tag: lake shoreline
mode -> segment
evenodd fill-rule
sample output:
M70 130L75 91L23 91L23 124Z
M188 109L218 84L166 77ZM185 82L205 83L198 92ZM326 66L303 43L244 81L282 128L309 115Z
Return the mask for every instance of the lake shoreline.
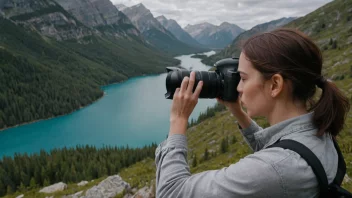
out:
M102 85L97 87L102 91L95 100L85 106L81 106L68 113L23 123L13 126L0 129L0 134L5 142L1 147L1 155L11 157L16 153L38 153L41 148L47 151L63 146L72 147L76 145L93 145L99 147L106 145L129 146L137 148L164 140L164 131L167 131L169 127L168 118L169 114L165 113L169 110L170 101L164 99L165 89L165 79L167 74L166 70L154 73L143 73L109 84ZM207 71L208 67L200 63L199 59L191 58L187 55L174 58L181 60L182 64L173 67L178 67L191 70L190 65L195 65L194 69ZM213 101L203 101L198 104L193 113L192 118L195 119L202 113L207 106L213 106ZM156 115L152 119L146 115L151 113ZM150 131L153 137L146 135L145 130ZM132 119L137 119L139 123L138 128ZM156 100L158 103L155 108L151 108ZM143 99L139 97L143 94ZM141 99L145 103L141 104Z
M56 116L35 120L28 122L23 122L23 123L8 127L2 128L0 128L0 133L1 133L6 130L10 129L15 128L29 124L31 124L42 121L48 120L59 117L69 115L73 113L91 105L97 102L105 96L106 94L103 90L103 89L100 90L103 91L103 95L90 103L84 106L80 106L79 108L75 109L68 113ZM143 74L139 76L132 76L124 80L118 82L110 83L112 84L101 85L100 88L102 88L123 83L131 79L141 77L153 76L157 76L161 74L166 73L166 66L165 69L163 72L152 73L148 74ZM178 65L174 67L185 68L180 65Z
M29 121L31 122L26 122L16 125L13 126L0 129L0 133L1 133L6 130L19 127L22 126L35 123L38 122L52 119L64 116L69 115L77 111L81 110L81 109L89 106L97 102L103 98L106 94L107 93L103 92L103 95L95 100L91 103L88 104L84 106L80 106L79 108L75 109L72 111L68 113L56 116L54 116L50 117L37 120Z

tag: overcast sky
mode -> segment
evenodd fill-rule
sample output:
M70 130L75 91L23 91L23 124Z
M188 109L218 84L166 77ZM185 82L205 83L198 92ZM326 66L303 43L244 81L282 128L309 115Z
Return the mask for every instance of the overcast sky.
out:
M284 17L290 17L303 16L313 11L332 0L110 0L115 4L121 3L127 6L131 6L142 2L152 13L156 17L162 15L169 19L174 19L183 27L189 24L193 25L198 23L207 22L218 25L225 21L236 24L241 27L247 30L258 24L259 24Z

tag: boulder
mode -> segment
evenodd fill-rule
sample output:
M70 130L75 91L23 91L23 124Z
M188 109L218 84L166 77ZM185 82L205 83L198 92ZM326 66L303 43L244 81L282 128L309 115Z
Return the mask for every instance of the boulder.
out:
M84 198L111 198L125 191L130 191L130 186L127 182L123 181L121 177L118 175L113 175L115 176L110 176L106 179L101 182L97 185L87 190L85 194Z
M63 191L63 190L67 189L67 185L65 183L61 182L54 184L50 186L44 188L39 191L39 192L44 193L51 193L59 191Z
M61 197L64 198L80 198L82 196L83 192L84 191L80 191L76 193L71 195Z
M16 197L17 198L23 198L25 196L22 194Z
M87 181L82 181L77 184L79 186L84 186L90 182Z

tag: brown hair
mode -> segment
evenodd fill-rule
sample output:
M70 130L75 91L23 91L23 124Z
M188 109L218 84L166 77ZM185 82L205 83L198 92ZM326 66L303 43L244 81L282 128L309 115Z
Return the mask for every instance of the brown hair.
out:
M318 136L328 133L335 136L343 129L344 122L350 107L349 100L337 87L334 83L322 77L322 55L320 49L315 45L313 41L300 31L292 29L285 29L281 28L273 31L260 34L253 37L244 42L242 49L247 58L262 75L265 79L269 79L275 74L281 74L284 79L292 81L292 91L293 99L297 99L304 102L311 104L310 110L314 110L313 122L318 128ZM316 91L316 85L322 89L322 95L318 102L313 103L313 97Z

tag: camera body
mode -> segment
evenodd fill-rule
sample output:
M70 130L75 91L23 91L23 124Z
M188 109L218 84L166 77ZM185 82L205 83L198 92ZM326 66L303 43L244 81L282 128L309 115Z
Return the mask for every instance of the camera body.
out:
M214 65L216 71L195 71L196 75L195 80L195 85L192 91L194 91L199 81L203 81L203 86L199 98L219 98L225 101L236 101L238 97L237 87L240 80L240 76L238 70L239 58L227 58L218 61ZM166 86L167 92L165 95L165 99L172 99L176 89L180 87L183 79L186 76L190 76L191 71L175 67L167 67L166 70L168 73L166 79Z

